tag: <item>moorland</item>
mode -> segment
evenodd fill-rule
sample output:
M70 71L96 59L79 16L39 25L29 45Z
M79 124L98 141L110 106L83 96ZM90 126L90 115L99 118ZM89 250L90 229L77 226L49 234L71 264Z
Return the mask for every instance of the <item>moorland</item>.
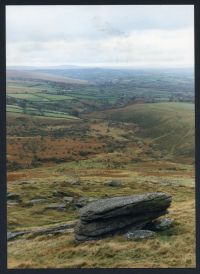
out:
M159 70L155 69L147 70L103 68L61 67L53 68L7 69L7 151L8 231L31 231L32 233L20 236L8 241L8 268L94 268L105 267L118 268L195 267L195 213L194 128L194 83L193 72L188 69ZM87 242L79 244L74 241L73 229L57 234L33 234L38 230L75 222L79 216L79 209L91 199L135 194L155 191L161 191L171 194L173 198L169 213L174 220L174 226L167 231L159 232L155 239L147 239L139 242L125 240L122 236L116 236L93 242ZM118 186L108 184L109 180L121 182Z

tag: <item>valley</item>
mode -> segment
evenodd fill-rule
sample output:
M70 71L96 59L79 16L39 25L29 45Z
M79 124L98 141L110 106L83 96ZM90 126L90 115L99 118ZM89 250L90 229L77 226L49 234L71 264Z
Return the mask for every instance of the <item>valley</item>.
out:
M7 75L7 184L8 198L8 231L15 232L50 228L54 225L61 225L77 221L79 214L79 209L93 199L137 194L147 192L162 191L172 195L172 204L168 214L175 220L175 225L168 230L158 233L155 239L149 239L141 241L127 241L121 235L95 241L78 244L74 241L73 230L51 235L47 234L36 236L27 234L8 241L8 268L50 268L88 268L110 267L118 268L195 267L195 180L194 159L195 147L194 136L195 132L194 109L194 81L192 72L186 70L172 71L109 69L74 68L72 69L39 69L32 71L11 70ZM119 181L119 186L109 185L109 181Z

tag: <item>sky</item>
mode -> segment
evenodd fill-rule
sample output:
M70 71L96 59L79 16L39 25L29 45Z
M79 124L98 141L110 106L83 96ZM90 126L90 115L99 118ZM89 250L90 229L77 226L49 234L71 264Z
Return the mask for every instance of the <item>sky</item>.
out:
M118 5L114 6L110 5L94 5L90 6L72 5L68 5L58 6L6 6L6 58L7 66L45 66L76 65L98 67L106 67L113 66L120 67L149 68L185 68L194 66L194 5Z

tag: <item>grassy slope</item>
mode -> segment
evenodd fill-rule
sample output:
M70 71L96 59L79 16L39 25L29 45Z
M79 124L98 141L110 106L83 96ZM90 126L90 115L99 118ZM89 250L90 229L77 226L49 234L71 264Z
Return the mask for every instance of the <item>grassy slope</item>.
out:
M19 80L7 80L6 83L6 91L7 95L17 93L38 93L40 92L42 94L44 90L48 90L48 92L55 92L58 90L54 87L53 87L51 83L48 83L40 81L35 82L37 81L23 80L25 81Z
M194 153L194 104L186 103L157 103L155 104L142 104L132 105L121 109L113 110L108 112L107 117L112 120L127 122L133 122L139 126L139 130L137 133L137 135L143 138L148 138L154 143L158 145L159 149L168 150L169 156L173 155L193 157Z

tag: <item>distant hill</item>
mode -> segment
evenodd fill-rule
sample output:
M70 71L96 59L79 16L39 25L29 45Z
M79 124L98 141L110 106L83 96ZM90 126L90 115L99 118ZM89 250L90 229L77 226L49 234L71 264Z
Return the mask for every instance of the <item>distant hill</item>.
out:
M39 66L41 67L37 66L7 66L7 70L39 70L54 69L68 69L81 68L85 68L81 66L69 65L61 65L59 66Z
M88 80L72 79L73 78L63 76L50 74L51 73L33 71L29 70L7 70L6 75L7 79L21 79L19 80L26 79L33 79L50 81L54 82L58 82L74 84L88 84Z

